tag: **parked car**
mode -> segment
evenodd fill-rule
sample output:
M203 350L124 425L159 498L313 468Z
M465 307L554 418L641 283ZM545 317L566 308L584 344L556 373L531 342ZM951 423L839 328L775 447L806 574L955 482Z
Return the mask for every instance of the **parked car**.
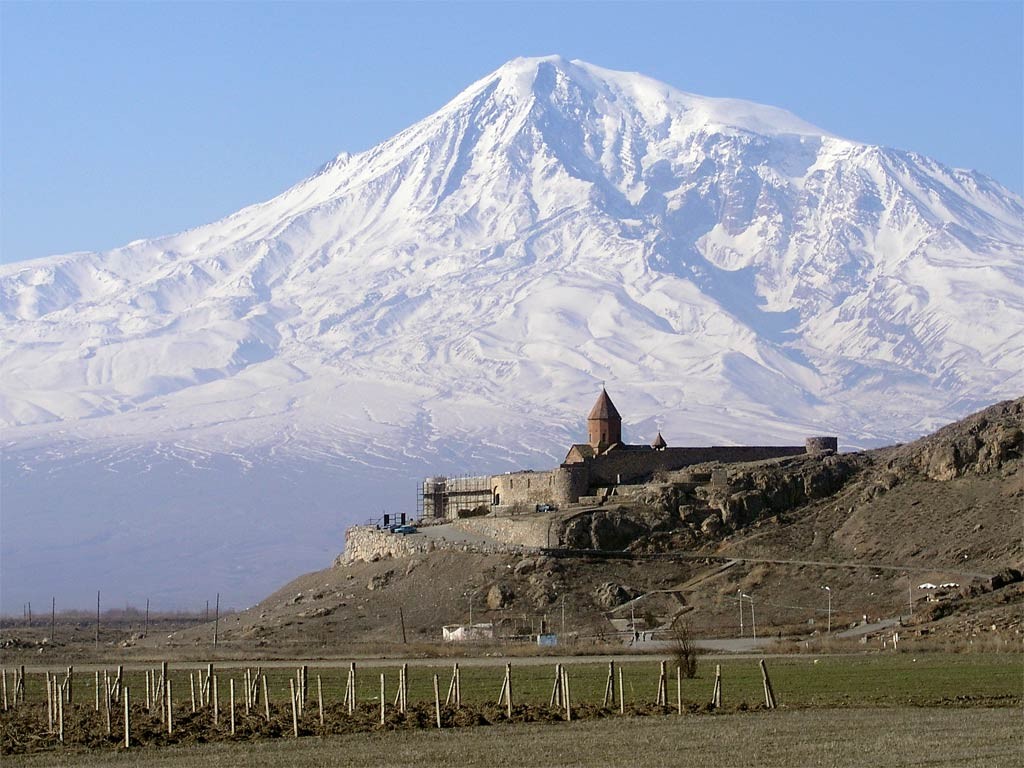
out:
M410 525L400 525L395 528L393 532L403 535L417 533L418 529L414 526Z
M536 510L538 513L551 512L557 511L557 507L553 505L549 504L540 504L536 506Z

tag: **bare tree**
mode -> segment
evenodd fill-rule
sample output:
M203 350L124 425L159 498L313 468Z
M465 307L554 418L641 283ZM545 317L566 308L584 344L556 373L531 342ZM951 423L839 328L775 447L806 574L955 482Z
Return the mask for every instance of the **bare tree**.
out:
M693 641L691 629L689 623L681 619L677 619L672 625L671 634L674 645L673 653L676 664L680 670L683 677L690 679L696 677L697 669L697 652Z

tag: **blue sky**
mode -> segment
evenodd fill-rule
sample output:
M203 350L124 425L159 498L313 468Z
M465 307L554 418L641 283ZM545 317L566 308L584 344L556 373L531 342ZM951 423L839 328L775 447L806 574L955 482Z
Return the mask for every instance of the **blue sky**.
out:
M25 3L0 1L0 260L7 262L76 250L99 250L196 226L277 194L341 151L365 150L440 107L463 88L515 56L557 53L610 68L643 72L692 93L748 99L782 107L834 133L858 140L919 151L952 166L974 168L990 175L1019 194L1024 188L1024 3L658 2L490 3Z

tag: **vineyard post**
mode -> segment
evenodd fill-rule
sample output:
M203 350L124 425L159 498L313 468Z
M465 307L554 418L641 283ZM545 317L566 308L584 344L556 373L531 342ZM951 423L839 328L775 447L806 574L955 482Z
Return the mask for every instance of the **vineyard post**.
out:
M317 684L317 694L318 704L319 720L321 729L324 725L323 699L322 692L321 676L319 674L316 676Z
M270 702L267 684L266 674L262 674L262 683L265 714L266 722L270 723Z
M442 728L438 680L438 676L434 673L433 678L433 686L435 703L436 721L438 729Z
M297 698L296 694L295 681L290 679L289 682L291 698L292 713L293 731L294 737L298 738L298 725Z
M130 747L130 694L129 690L126 686L124 689L124 746L126 749Z

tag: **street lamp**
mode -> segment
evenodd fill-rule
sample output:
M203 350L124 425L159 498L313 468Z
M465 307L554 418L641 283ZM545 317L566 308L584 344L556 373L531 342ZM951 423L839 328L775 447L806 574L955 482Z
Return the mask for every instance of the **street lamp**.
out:
M754 604L752 596L745 594L741 594L741 598L745 598L749 599L751 610L752 637L756 640L756 622L754 610Z
M832 596L832 592L829 586L824 586L821 588L828 592L828 612L827 633L831 635L831 614L832 610L831 606Z
M740 626L739 635L741 639L743 637L744 619L742 607L742 591L741 589L737 591L738 596L739 610L739 621L740 619L739 628Z

